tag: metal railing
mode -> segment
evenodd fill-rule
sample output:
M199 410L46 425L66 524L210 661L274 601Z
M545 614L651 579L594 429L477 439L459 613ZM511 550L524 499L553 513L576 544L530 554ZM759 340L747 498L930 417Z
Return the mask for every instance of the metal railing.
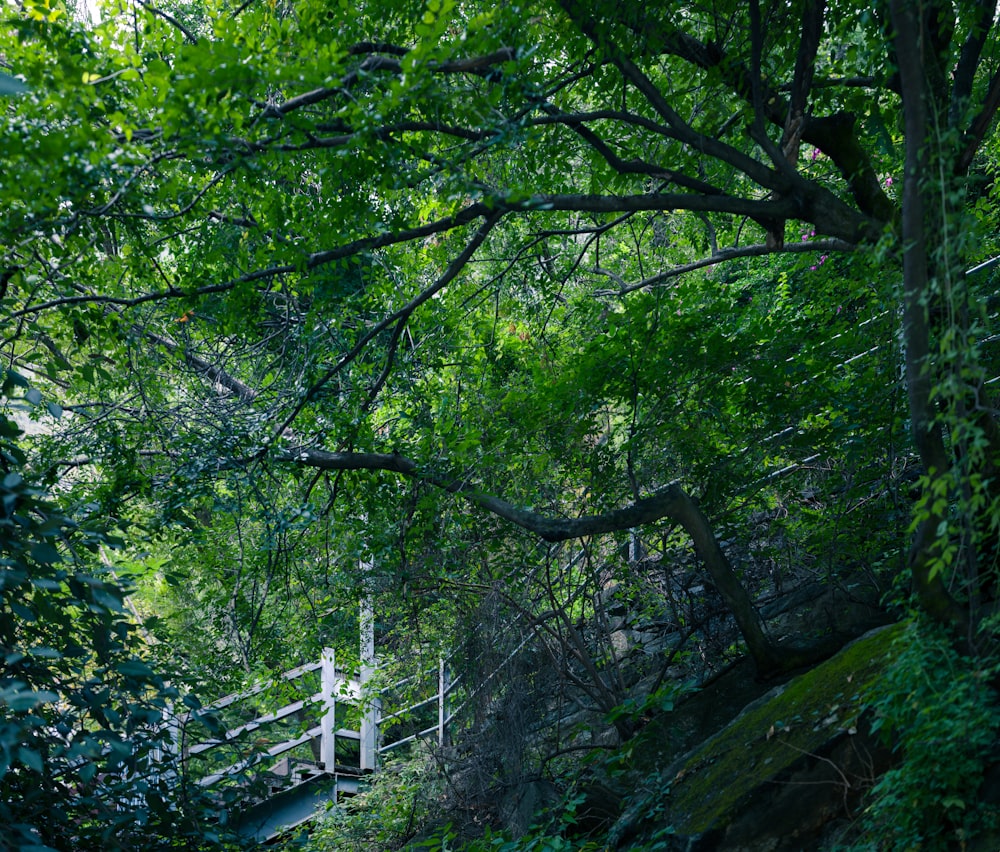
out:
M431 740L443 746L456 713L448 710L459 681L451 681L445 660L438 660L432 685L426 682L429 670L382 688L375 687L370 666L363 666L358 674L337 669L333 650L325 649L319 660L287 671L272 680L168 719L171 745L163 748L158 761L166 773L195 784L218 799L221 810L233 810L230 818L243 823L242 814L253 814L248 832L263 840L310 818L318 804L361 791L365 777L378 769L382 756L418 740ZM268 802L282 800L285 806L299 794L305 803L293 819L274 815ZM384 703L393 709L383 714Z

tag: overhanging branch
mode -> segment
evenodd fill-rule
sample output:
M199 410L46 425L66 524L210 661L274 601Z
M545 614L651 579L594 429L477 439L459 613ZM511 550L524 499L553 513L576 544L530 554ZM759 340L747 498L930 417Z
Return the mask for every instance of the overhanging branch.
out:
M277 451L276 457L280 460L329 471L384 471L423 481L463 498L473 505L534 534L546 541L555 542L622 531L665 520L678 524L688 533L712 580L733 614L760 672L764 674L781 668L781 657L765 633L752 601L736 575L717 540L707 519L693 500L676 481L624 507L603 513L575 518L556 517L517 507L502 498L483 492L465 479L446 478L424 468L412 459L399 454L336 452L301 447Z
M781 247L758 244L720 250L707 257L668 269L633 284L626 284L619 280L619 290L599 290L594 295L603 296L614 295L623 296L646 287L657 286L671 279L695 270L712 266L739 258L758 257L788 253L831 252L848 252L858 248L855 244L836 239L787 243ZM605 270L596 269L597 273L608 274Z
M367 470L392 472L429 483L458 496L506 521L536 534L546 541L554 542L620 531L666 519L681 523L683 502L690 499L676 482L628 506L605 513L577 518L558 518L519 508L501 498L481 491L466 481L443 478L421 467L416 461L398 454L331 452L307 448L280 451L278 459L326 470Z

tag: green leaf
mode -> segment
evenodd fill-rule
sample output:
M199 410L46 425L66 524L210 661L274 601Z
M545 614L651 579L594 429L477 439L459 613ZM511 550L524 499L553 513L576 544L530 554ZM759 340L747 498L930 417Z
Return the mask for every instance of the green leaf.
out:
M17 751L18 760L22 763L29 769L37 773L41 773L43 769L43 760L41 755L33 749L25 747L19 747Z
M62 561L62 557L58 550L51 544L47 542L36 542L31 547L30 553L32 558L39 563L48 564L52 564Z
M156 675L148 665L137 659L132 659L115 665L115 669L127 677L144 678L152 678Z
M12 712L21 713L33 710L39 706L57 701L59 696L55 693L47 690L32 691L16 688L1 688L0 693L0 705L6 705Z
M119 612L123 611L123 601L120 595L113 590L98 587L94 587L90 592L95 603L108 610L114 612Z
M6 379L11 385L28 388L30 384L24 376L11 369L7 369L6 374Z
M53 648L42 646L31 648L31 656L46 659L61 659L63 655L59 650Z

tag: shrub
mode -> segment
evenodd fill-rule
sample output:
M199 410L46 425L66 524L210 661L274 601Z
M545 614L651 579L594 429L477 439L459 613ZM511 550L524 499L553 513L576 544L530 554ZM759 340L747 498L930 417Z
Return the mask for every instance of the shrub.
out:
M891 646L892 660L885 677L874 686L869 701L875 715L874 730L881 730L901 756L900 763L877 781L870 793L863 820L866 849L913 850L942 850L960 848L970 836L990 825L997 815L978 800L977 794L994 745L1000 718L996 695L989 684L997 666L959 655L941 628L914 621Z

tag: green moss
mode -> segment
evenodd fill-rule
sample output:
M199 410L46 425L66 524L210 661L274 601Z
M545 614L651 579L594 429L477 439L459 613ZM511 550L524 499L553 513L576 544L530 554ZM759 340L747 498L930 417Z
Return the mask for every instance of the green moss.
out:
M698 834L726 824L726 815L734 810L742 798L784 771L806 754L814 753L825 743L852 730L862 710L862 699L869 685L880 675L887 663L886 651L901 628L898 624L867 634L827 661L750 705L738 718L692 753L672 779L667 779L670 788L659 793L669 795L667 805L675 831L687 835Z

